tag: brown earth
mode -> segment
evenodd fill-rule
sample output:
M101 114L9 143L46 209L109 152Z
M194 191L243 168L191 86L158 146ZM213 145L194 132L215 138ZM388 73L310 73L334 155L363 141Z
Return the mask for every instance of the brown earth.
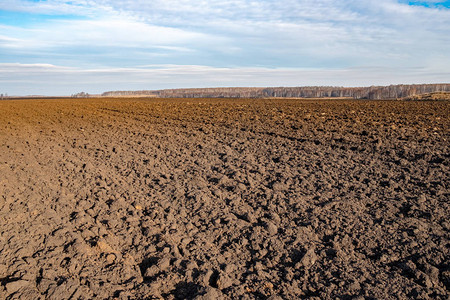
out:
M449 142L450 102L345 101L188 99L97 99L65 100L0 101L0 299L237 299L295 299L299 298L346 299L448 299L450 295Z
M450 100L450 92L436 92L432 93L429 93L416 95L403 98L402 100L411 100L418 101L416 100L432 101L436 101L440 100L440 101L444 100L446 101Z

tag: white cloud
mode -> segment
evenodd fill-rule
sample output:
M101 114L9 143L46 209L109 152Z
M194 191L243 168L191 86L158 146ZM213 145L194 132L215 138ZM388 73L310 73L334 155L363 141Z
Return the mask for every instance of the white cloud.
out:
M0 2L0 10L23 12L35 14L56 15L70 15L91 16L89 17L107 14L117 14L110 6L106 5L107 1L99 0L94 1L76 0L69 1L61 0L32 1L22 0L9 0L7 1Z
M181 45L187 42L198 42L204 40L210 40L214 41L214 37L201 33L192 32L182 29L151 25L133 20L129 20L120 18L112 19L86 20L56 20L50 21L42 25L37 25L32 28L25 28L9 26L0 26L1 30L11 36L0 36L4 40L8 42L7 46L11 47L50 48L61 46L75 45L80 46L112 46L145 48L151 46L158 46Z

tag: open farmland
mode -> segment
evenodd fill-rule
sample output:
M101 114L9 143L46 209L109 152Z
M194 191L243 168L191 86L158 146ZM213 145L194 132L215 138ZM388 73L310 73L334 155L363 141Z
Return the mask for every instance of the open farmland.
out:
M449 216L450 102L395 101L196 99L104 99L0 100L0 299L15 299L142 299L277 299L318 298L367 299L448 298L450 294Z

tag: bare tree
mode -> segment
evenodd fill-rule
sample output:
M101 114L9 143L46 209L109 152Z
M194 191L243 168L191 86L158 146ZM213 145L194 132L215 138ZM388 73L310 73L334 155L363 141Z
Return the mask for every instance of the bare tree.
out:
M109 97L132 96L147 96L167 98L256 98L279 97L304 98L325 98L342 97L358 99L371 99L375 100L388 99L394 99L408 97L418 94L422 94L436 92L450 92L450 84L423 84L421 85L394 85L386 86L356 87L337 87L321 86L299 87L278 87L256 88L249 87L219 88L207 88L177 89L133 91L111 91L103 93L102 96Z
M72 98L89 98L90 96L89 94L84 92L79 92L81 93L74 94L73 93Z

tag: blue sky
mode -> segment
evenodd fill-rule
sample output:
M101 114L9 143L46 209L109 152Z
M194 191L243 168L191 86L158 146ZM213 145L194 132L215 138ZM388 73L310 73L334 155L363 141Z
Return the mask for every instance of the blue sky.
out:
M67 95L81 91L96 93L111 90L153 89L187 87L244 86L292 86L315 85L359 86L410 83L450 82L450 1L344 0L155 0L68 0L0 0L0 92L12 95L40 94L49 95Z
M427 7L430 8L432 7L437 8L450 8L450 1L442 1L436 0L438 1L403 1L403 3L406 3L410 5L421 6Z

